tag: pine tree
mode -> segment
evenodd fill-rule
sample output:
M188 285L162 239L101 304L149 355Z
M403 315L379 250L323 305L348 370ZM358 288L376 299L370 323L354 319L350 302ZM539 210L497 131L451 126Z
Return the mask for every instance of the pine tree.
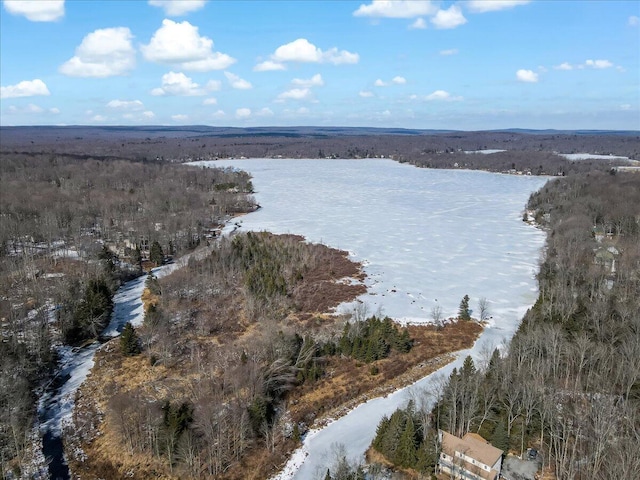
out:
M127 322L124 326L120 339L121 350L123 355L128 356L133 356L139 354L141 350L139 344L139 340L134 328L130 322Z
M468 295L465 295L461 301L458 314L459 318L466 321L470 320L471 318L469 307L469 301L470 299Z
M162 265L164 258L164 254L162 248L158 241L154 241L150 248L150 252L149 257L150 261L156 264L156 266Z

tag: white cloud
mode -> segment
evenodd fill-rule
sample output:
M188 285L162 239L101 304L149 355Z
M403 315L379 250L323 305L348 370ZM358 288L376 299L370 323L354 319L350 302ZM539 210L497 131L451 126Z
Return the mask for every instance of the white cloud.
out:
M41 113L45 110L43 108L39 106L32 103L31 103L27 105L25 109L25 113L28 113L35 114Z
M38 105L30 103L25 106L19 107L15 105L11 105L7 107L6 112L10 114L25 114L29 115L40 114L50 114L55 115L60 113L59 109L54 107L46 110Z
M463 15L460 8L456 5L453 5L446 10L440 10L431 18L431 22L437 29L453 29L468 22Z
M256 116L266 117L275 115L274 114L274 112L270 109L266 107L263 108L257 112L256 111Z
M374 93L369 91L360 91L359 94L360 97L365 98L369 98L374 97Z
M406 84L406 80L404 77L400 76L395 76L390 82L386 82L381 79L377 79L374 83L374 86L379 87L385 87L389 86L393 84L399 85Z
M184 122L188 121L188 115L184 114L174 114L176 115L171 115L171 119L175 121L176 122Z
M604 69L608 68L613 67L613 63L608 60L603 59L595 60L593 60L589 59L585 61L585 66L588 67L598 69Z
M409 25L409 29L427 29L427 24L425 20L421 17L418 17L414 22Z
M438 53L443 56L448 56L455 55L459 53L458 49L445 49L447 50L442 50Z
M309 79L304 79L294 78L291 83L294 85L302 87L307 88L318 86L323 86L324 82L320 74L315 74Z
M404 77L400 76L396 76L392 79L392 83L400 85L402 84L406 84L406 80Z
M523 69L519 69L516 73L516 77L519 81L529 83L534 83L538 82L538 74L530 70Z
M628 25L632 27L636 27L640 25L640 17L633 15L628 18Z
M28 80L22 81L17 84L4 87L0 87L0 98L11 98L37 96L48 96L50 93L45 83L39 79L35 79L33 80Z
M203 101L203 105L216 105L217 103L217 99L215 98L212 97L208 98Z
M211 82L204 88L183 73L170 71L162 76L162 82L161 87L154 88L151 92L152 95L157 96L166 96L170 95L177 96L195 96L206 95L211 90L210 86Z
M289 100L307 100L311 98L312 93L309 88L293 88L278 95L277 99L280 101Z
M230 72L225 71L224 74L230 84L232 88L244 90L252 88L252 84L249 82Z
M45 22L56 21L63 17L65 12L64 5L64 0L4 0L4 6L7 11L12 14L25 16L28 20L36 22Z
M215 91L220 90L221 86L221 81L217 80L209 80L205 86L206 91Z
M180 16L200 9L204 7L206 0L148 0L149 5L162 8L167 16Z
M471 12L478 13L483 13L492 11L496 11L513 8L513 7L530 3L531 0L470 0L465 5Z
M366 17L397 18L412 18L427 15L432 15L437 9L430 0L374 0L369 4L362 4L357 10L353 12L353 16Z
M179 23L165 18L160 27L153 35L148 45L141 45L141 50L146 60L157 63L173 65L185 70L200 71L222 70L235 63L235 59L226 54L213 51L213 42L210 38L199 35L198 28L185 21Z
M155 117L155 116L154 112L150 111L144 111L142 114L144 118L151 119Z
M129 111L138 111L144 109L143 103L139 100L127 101L123 100L119 100L115 99L117 100L112 100L108 102L106 106L111 109Z
M308 114L311 111L307 108L305 107L301 107L296 110L296 112L297 114L304 115Z
M621 104L620 107L620 109L626 111L631 110L631 104Z
M129 28L123 27L98 29L84 37L81 43L75 50L75 56L60 66L59 71L65 75L76 77L89 77L102 78L127 74L135 66L136 54L131 42L133 36Z
M564 62L552 68L559 70L569 71L574 69L574 67L570 64L568 62Z
M464 97L458 96L452 96L449 92L442 90L437 90L423 98L428 101L462 101Z
M236 115L235 113L236 118L241 119L246 119L250 117L251 115L251 109L247 108L240 108L236 110Z
M212 117L215 118L222 118L226 116L226 113L222 110L217 110L216 112L212 114Z
M90 120L93 122L104 122L109 118L103 115L97 114L98 115L94 115Z
M374 82L374 86L379 87L383 87L388 86L388 83L384 82L382 79L378 79Z
M254 66L253 70L258 72L267 71L286 70L286 66L284 64L272 61L273 60L267 60Z
M271 60L277 64L281 64L285 62L318 63L330 63L336 65L357 63L360 56L356 53L352 53L345 50L339 50L335 47L328 50L324 51L314 45L304 38L299 38L287 44L280 45L271 56Z

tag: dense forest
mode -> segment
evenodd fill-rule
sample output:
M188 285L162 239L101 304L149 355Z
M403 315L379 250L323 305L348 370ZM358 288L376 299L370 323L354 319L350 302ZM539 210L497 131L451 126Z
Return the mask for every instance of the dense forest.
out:
M17 468L23 461L35 415L35 390L49 379L56 365L56 346L63 344L76 345L97 337L109 321L113 294L121 282L140 274L142 266L151 263L162 263L167 255L179 255L205 241L231 213L253 210L250 179L245 172L120 161L80 160L56 154L36 155L2 154L0 161L0 325L0 454L3 470L10 464Z
M548 231L546 255L538 276L540 294L536 304L527 312L517 333L505 351L495 351L477 367L469 356L460 371L456 370L431 393L437 400L433 408L428 407L417 414L413 404L380 423L373 448L399 468L431 474L437 457L434 439L439 428L460 436L468 432L477 432L497 447L520 456L531 446L541 452L544 466L559 479L594 479L635 478L640 470L640 249L640 175L591 173L553 180L530 198L528 210ZM386 441L392 431L396 438L412 437L400 443Z

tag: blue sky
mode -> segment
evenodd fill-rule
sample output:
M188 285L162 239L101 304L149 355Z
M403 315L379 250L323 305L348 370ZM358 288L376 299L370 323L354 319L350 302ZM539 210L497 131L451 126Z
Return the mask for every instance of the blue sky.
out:
M182 125L255 126L284 125L360 126L474 130L503 128L610 129L640 130L640 1L489 0L447 1L345 1L105 0L3 0L0 12L0 125L84 124L89 125Z

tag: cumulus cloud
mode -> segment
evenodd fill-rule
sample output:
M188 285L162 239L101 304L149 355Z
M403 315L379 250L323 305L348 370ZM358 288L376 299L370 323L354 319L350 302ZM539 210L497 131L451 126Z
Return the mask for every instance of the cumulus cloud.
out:
M102 78L127 74L135 65L135 50L131 43L133 36L129 28L123 27L98 29L84 37L81 43L75 50L75 56L60 66L59 71L64 75L76 77L89 77Z
M171 115L171 119L176 122L185 122L189 119L188 115L184 114L174 114L176 115Z
M115 110L134 111L144 110L144 105L140 100L136 100L128 101L115 99L117 100L112 100L107 103L107 107Z
M391 81L387 82L379 78L374 82L374 86L379 87L385 87L389 86L393 84L399 85L406 84L406 80L404 77L400 76L395 76Z
M162 76L161 87L154 88L151 92L152 95L157 96L198 96L205 95L210 91L217 89L219 83L214 81L210 82L204 87L201 86L183 73L170 71Z
M54 107L47 110L33 103L29 103L27 106L19 107L12 105L7 108L6 112L10 114L41 114L46 113L55 115L60 113L59 109Z
M270 109L266 107L265 107L256 112L256 116L266 117L275 115L274 114L274 112Z
M470 0L465 5L472 13L482 13L513 8L513 7L530 3L531 0Z
M360 91L359 94L360 97L365 98L369 98L374 97L374 93L369 91Z
M584 63L575 65L565 62L553 67L554 69L559 70L563 70L567 71L577 69L583 69L587 68L598 69L605 69L609 68L614 67L614 64L608 60L604 59L599 59L595 60L591 59L587 59ZM616 68L621 69L621 66Z
M163 9L166 15L171 16L180 16L200 9L204 7L206 0L149 0L148 4L155 7L159 7Z
M640 26L640 17L633 15L628 18L628 25L632 27L637 27L639 24Z
M304 38L299 38L287 44L280 45L271 56L271 66L276 65L282 65L287 62L312 63L330 63L335 65L348 64L353 64L359 62L359 55L345 50L339 50L335 47L325 51L317 47ZM264 63L256 65L256 69L260 66L264 69Z
M562 70L566 71L573 70L574 68L572 65L567 62L565 62L553 67L553 68L557 70Z
M595 60L589 59L587 60L586 60L584 65L587 67L597 69L604 69L613 67L613 63L608 60L602 59Z
M90 118L90 121L99 123L106 122L108 119L109 118L103 115L97 114Z
M216 105L217 103L217 99L215 98L212 97L208 98L203 101L203 105Z
M267 60L254 66L253 70L259 72L265 71L269 71L286 70L286 66L284 64L272 61L273 60Z
M468 22L463 15L461 9L456 5L452 5L451 7L445 10L439 10L431 19L431 23L438 29L453 29Z
M362 17L393 18L413 18L427 15L431 15L437 11L437 7L429 0L374 0L369 4L362 4L357 10L353 12L353 16Z
M278 95L277 100L281 101L290 100L309 100L313 94L309 88L293 88Z
M39 79L32 80L28 80L22 81L14 85L0 87L0 98L11 98L37 96L48 96L50 93L45 83Z
M252 88L252 84L246 80L243 79L237 75L230 72L225 71L224 74L232 88L244 90Z
M176 22L165 18L160 27L153 35L148 45L142 45L140 48L146 60L156 63L174 65L184 70L199 71L224 70L237 61L227 54L213 51L213 40L199 34L198 27L191 25L188 21Z
M523 69L519 69L516 73L516 77L519 81L527 83L534 83L538 82L538 74L534 72L531 70Z
M212 115L213 118L222 118L226 116L226 114L223 110L219 109L214 113Z
M314 87L319 86L323 86L324 82L320 74L316 74L309 79L304 79L294 78L291 83L294 85L306 88Z
M34 22L48 22L58 20L64 16L65 11L64 4L64 0L3 0L4 8L10 13L16 15L21 15Z
M444 90L437 90L426 96L425 95L425 100L430 101L462 101L464 97L458 96L453 96L448 92Z
M251 109L247 108L240 108L236 110L235 114L236 118L241 119L246 119L250 117L252 112L251 113Z
M448 56L455 55L459 53L458 49L444 49L446 50L442 50L438 53L443 56Z
M409 29L425 29L427 28L427 24L425 20L421 17L418 17L414 22L409 25Z

